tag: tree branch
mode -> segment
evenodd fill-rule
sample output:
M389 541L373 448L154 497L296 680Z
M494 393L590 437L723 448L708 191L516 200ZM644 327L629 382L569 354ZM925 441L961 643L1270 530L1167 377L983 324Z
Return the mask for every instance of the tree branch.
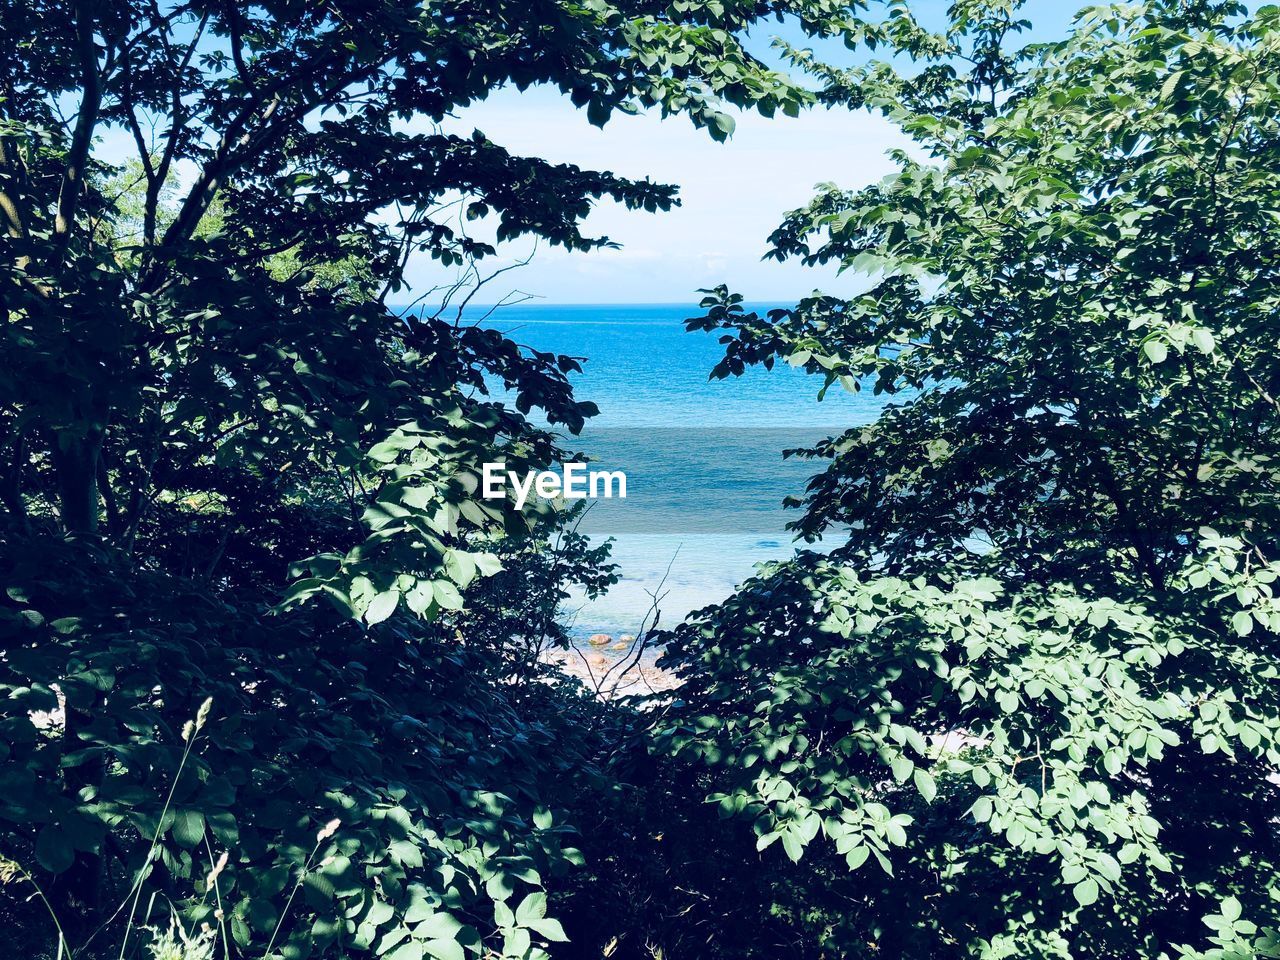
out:
M209 15L207 11L201 18L190 43L181 59L176 66L170 94L171 104L171 126L160 161L156 167L154 180L149 180L144 209L144 243L152 244L155 240L160 195L177 151L179 136L186 123L186 114L182 100L183 76L208 23ZM161 34L167 55L172 56L172 50L166 34ZM152 8L157 18L159 14L158 7L153 3Z
M11 229L18 231L9 235L25 238L27 233L26 226L27 217L23 214L22 203L22 192L27 182L25 164L13 138L0 134L0 169L8 171L17 189L17 193L11 195L6 187L0 186L0 204L4 204L6 217L10 221ZM0 99L11 100L13 93L11 84L5 82L0 88Z
M230 34L231 48L232 57L240 80L251 93L257 92L255 83L244 59L243 50L243 18L235 0L230 0L225 5L225 15Z
M252 159L255 154L266 146L284 123L300 119L344 87L359 80L360 74L343 76L318 90L314 96L301 98L291 109L280 111L286 92L295 90L308 82L309 77L285 74L263 92L263 97L268 99L251 101L227 126L214 157L207 163L181 205L177 216L158 244L149 275L141 285L147 290L154 281L164 254L191 237L212 200L229 175ZM336 58L331 54L311 64L307 73L322 78Z
M54 229L55 241L55 262L61 258L69 241L85 178L85 169L102 100L102 85L98 70L97 48L94 39L94 27L86 0L75 3L76 13L77 50L81 76L82 98L75 126L68 158L59 190Z

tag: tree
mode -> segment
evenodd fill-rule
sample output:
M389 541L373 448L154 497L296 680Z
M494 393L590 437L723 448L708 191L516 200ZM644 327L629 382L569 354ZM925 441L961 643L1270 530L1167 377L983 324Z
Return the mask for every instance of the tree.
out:
M517 389L521 412L540 406L552 422L577 428L591 408L573 402L564 376L576 362L523 352L502 338L432 317L404 325L384 308L410 253L425 253L450 266L493 252L440 212L461 203L467 217L492 216L499 240L529 234L578 250L608 242L583 236L577 224L599 196L652 212L674 202L671 188L511 155L478 133L469 138L415 130L503 85L556 85L602 124L614 110L652 106L687 113L722 139L731 127L721 101L795 112L804 95L743 51L734 31L781 6L716 12L696 4L677 16L606 6L432 4L229 6L84 3L64 17L57 6L21 4L6 9L5 60L15 66L3 87L6 328L3 407L9 462L5 502L16 516L40 507L27 501L38 489L67 531L95 533L104 514L110 541L130 545L157 490L181 488L183 473L223 452L298 465L316 455L344 471L398 427L415 422L422 437L450 416L476 417L485 436L519 428L455 394L490 375ZM93 144L103 128L132 139L143 197L121 210L121 188ZM354 256L375 287L307 283L319 265ZM388 464L421 441L399 432L375 455ZM420 504L387 501L418 516L445 498L419 492ZM284 253L298 266L284 277L269 266Z
M724 104L794 113L809 96L743 50L740 35L762 17L822 14L828 0L752 3L233 2L7 2L0 9L0 275L4 320L0 333L0 572L6 589L0 614L0 841L5 857L46 892L76 955L138 951L149 904L171 902L184 924L210 923L222 948L293 957L379 950L397 957L535 956L564 933L547 914L543 886L577 859L553 806L575 769L575 743L553 722L519 713L491 639L523 609L542 610L566 583L601 584L600 553L552 543L557 517L519 513L476 497L476 465L495 456L542 466L561 454L555 437L525 419L533 409L574 433L594 410L568 384L578 359L538 353L449 311L393 311L410 256L430 256L462 279L441 297L455 308L473 295L493 246L469 236L467 221L488 217L499 241L525 236L577 250L609 243L583 234L579 223L600 197L651 212L675 203L672 187L512 154L484 136L443 133L443 118L501 87L554 86L602 125L615 111L683 113L721 140L733 129ZM479 585L507 564L528 579ZM494 382L515 392L512 407L487 399ZM108 926L122 893L125 934Z
M1276 348L1280 11L1220 3L1156 2L1085 12L1066 41L1014 49L1017 3L956 3L947 33L932 37L903 11L895 29L922 68L908 76L883 63L845 71L793 52L824 81L826 101L882 111L916 142L886 181L854 192L828 187L773 234L773 254L871 274L863 294L818 296L761 316L721 287L689 327L727 334L718 377L779 358L854 390L865 382L898 398L879 420L807 451L825 466L805 490L797 532L835 545L766 571L727 602L675 631L669 660L686 678L683 713L664 733L671 750L712 773L722 814L750 819L759 841L797 860L823 838L866 882L852 902L830 916L829 938L848 956L1192 956L1210 925L1209 956L1277 956L1277 912L1278 619L1275 475L1279 372Z

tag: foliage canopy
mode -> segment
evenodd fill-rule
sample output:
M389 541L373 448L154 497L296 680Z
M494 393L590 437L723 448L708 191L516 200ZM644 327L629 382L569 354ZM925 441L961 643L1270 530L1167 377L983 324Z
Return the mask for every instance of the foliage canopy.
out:
M812 97L744 51L740 37L754 21L787 11L815 18L826 2L630 4L554 2L21 2L0 5L0 284L4 314L0 334L0 569L5 589L0 632L0 849L46 891L75 956L137 953L147 937L109 924L122 891L131 924L168 900L189 924L214 923L222 952L295 957L374 952L395 957L536 956L565 933L546 913L544 886L578 858L551 807L590 766L569 726L537 700L540 673L519 652L532 643L565 641L552 616L569 583L597 590L611 579L600 549L557 534L556 516L520 514L477 499L476 464L498 456L545 466L559 442L526 414L575 433L595 410L569 388L579 359L539 353L460 317L495 249L467 225L484 218L498 242L523 237L580 251L608 243L579 227L594 203L606 197L636 211L663 211L676 202L673 187L512 154L484 136L445 132L445 118L503 86L552 86L602 124L616 111L684 114L721 140L733 129L724 105L794 113ZM391 310L410 257L429 257L458 275L436 312ZM515 394L510 406L488 398L495 383Z
M666 733L673 750L713 770L721 812L750 819L762 849L776 843L794 861L815 843L831 843L852 869L879 871L832 923L855 956L868 941L894 956L1169 956L1200 940L1207 914L1221 955L1275 955L1279 941L1240 914L1275 924L1278 910L1276 824L1280 724L1275 493L1277 264L1280 11L1268 7L1249 17L1236 4L1158 3L1087 11L1068 40L1010 50L1019 28L1005 5L968 5L970 34L952 33L943 56L907 77L884 65L841 71L794 54L824 81L824 100L881 110L916 142L886 181L851 193L830 185L777 229L772 253L871 274L863 294L815 297L761 317L721 287L690 328L728 331L719 377L780 358L854 390L866 382L899 398L880 419L805 452L824 466L803 495L799 533L836 541L833 551L769 569L728 602L678 629L669 659L687 676L684 717Z

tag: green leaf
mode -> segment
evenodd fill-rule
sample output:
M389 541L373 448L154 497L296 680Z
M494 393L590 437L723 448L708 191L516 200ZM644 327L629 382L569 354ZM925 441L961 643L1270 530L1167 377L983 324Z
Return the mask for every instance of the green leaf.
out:
M525 957L531 946L531 940L528 930L524 928L516 928L504 933L503 942L503 957L513 960Z
M450 914L446 912L435 912L421 918L414 930L414 935L420 939L453 939L462 928L463 924ZM413 922L416 918L410 914L406 914L406 922Z
M856 870L867 860L870 854L870 848L864 844L852 848L846 855L846 861L850 870Z
M788 829L782 832L781 837L782 846L789 859L793 862L799 862L803 855L803 845L797 835L792 831Z
M598 99L593 99L588 103L587 110L587 116L588 120L591 124L599 127L603 127L610 117L611 110L605 101Z
M989 820L992 814L992 801L990 797L984 796L977 799L971 807L971 814L977 822L982 823Z
M434 601L434 592L430 581L419 580L405 595L405 603L413 613L419 616L423 615L431 608Z
M886 839L892 844L896 846L905 846L907 839L906 832L901 824L891 821L884 825L884 831Z
M1233 922L1239 919L1242 913L1242 908L1238 899L1233 896L1225 899L1222 904L1220 913L1222 917L1229 921Z
M936 784L932 775L928 772L921 768L916 768L913 774L914 784L926 802L931 803L935 797L937 792Z
M453 584L443 580L432 581L432 589L435 600L443 609L462 609L465 605L464 599L458 590Z
M457 940L440 938L426 941L423 945L426 953L438 960L465 960L465 952L463 946Z
M516 922L514 913L508 905L502 900L494 900L494 921L497 927L504 929L516 926Z
M1073 886L1073 894L1078 903L1083 907L1091 905L1097 901L1099 893L1099 888L1097 882L1090 877Z
M391 952L385 955L385 960L422 960L424 953L424 945L414 940L410 939L402 943Z
M42 827L37 836L35 851L36 860L44 869L53 874L59 874L70 868L75 859L74 849L68 836L63 829L53 824L47 824Z
M515 919L519 925L528 925L530 921L543 918L546 914L546 894L542 892L535 892L526 896L517 907L515 911Z
M451 549L444 554L444 561L445 571L452 580L460 587L465 587L472 581L477 571L477 565L473 556L465 551Z
M493 901L505 901L514 891L514 886L510 877L504 872L496 872L486 882L486 892ZM495 903L495 909L500 904Z
M365 917L365 921L375 927L381 926L389 921L394 917L395 913L394 909L391 904L380 900L375 900L370 907L368 912Z
M368 452L368 457L378 463L389 463L396 460L403 445L395 440L386 440L374 445Z
M368 624L373 625L384 621L390 617L395 610L400 600L400 592L393 590L387 590L376 595L370 602L365 614L365 619Z
M1201 353L1207 355L1211 354L1215 348L1215 340L1212 333L1206 328L1202 327L1198 327L1192 330L1191 336L1192 342Z
M184 809L178 811L175 815L171 830L174 841L184 848L193 849L200 843L204 836L205 830L205 822L203 814L199 810Z
M553 918L546 918L533 921L528 924L529 928L535 931L549 941L556 942L568 942L569 940L560 922Z
M718 112L712 117L710 130L714 139L722 141L730 137L735 132L736 124L732 116L722 112Z
M503 569L503 565L498 557L489 553L477 553L472 555L475 565L481 576L488 577L495 575Z

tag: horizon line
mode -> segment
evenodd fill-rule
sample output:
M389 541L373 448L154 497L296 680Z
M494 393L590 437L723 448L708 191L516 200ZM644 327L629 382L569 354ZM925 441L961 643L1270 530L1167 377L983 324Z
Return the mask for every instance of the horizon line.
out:
M466 304L464 310L500 310L515 307L538 307L645 306L698 307L697 301L604 301L525 301L492 304L476 303ZM389 308L441 308L449 310L457 310L457 305L421 304L410 301L399 303L386 303ZM803 297L794 298L749 300L741 301L745 305L798 303Z

